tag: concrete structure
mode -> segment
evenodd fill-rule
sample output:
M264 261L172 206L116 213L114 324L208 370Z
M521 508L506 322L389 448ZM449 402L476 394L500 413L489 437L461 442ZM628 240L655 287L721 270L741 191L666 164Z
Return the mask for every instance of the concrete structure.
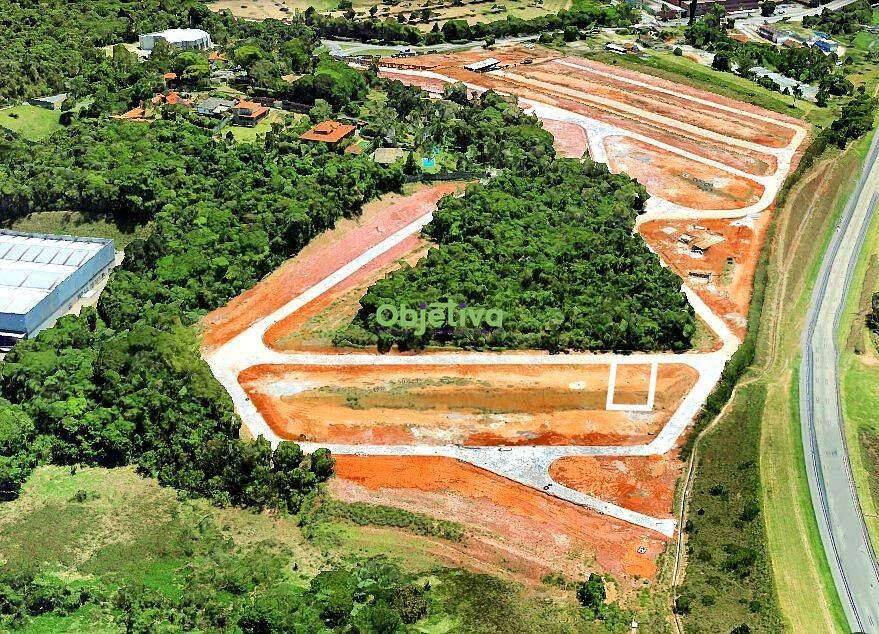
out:
M235 106L235 102L230 100L223 99L215 97L211 97L199 103L195 108L197 113L204 116L222 116Z
M68 97L68 93L61 93L59 94L29 99L28 102L31 105L52 110L59 110L64 102Z
M43 329L51 326L58 317L62 315L97 281L105 276L114 263L115 253L113 241L107 239L31 234L0 230L0 348L7 347L19 339L31 337Z
M140 48L146 51L152 51L157 41L164 41L173 46L185 50L205 50L210 48L212 44L210 36L207 32L200 29L169 29L159 32L143 34L139 36L139 40Z

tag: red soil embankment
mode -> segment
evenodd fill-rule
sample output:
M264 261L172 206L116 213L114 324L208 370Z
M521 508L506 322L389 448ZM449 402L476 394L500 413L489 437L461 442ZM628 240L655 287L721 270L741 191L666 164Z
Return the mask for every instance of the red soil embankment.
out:
M335 228L316 237L297 255L252 288L234 299L227 305L208 314L202 321L204 332L204 346L208 348L222 345L257 321L285 305L289 301L389 236L436 208L437 202L445 195L458 191L464 186L460 183L439 183L423 187L409 195L390 194L365 205L360 218L341 220Z
M422 457L379 457L337 456L336 477L331 483L332 493L345 501L364 501L395 506L462 523L472 531L465 545L468 554L479 559L497 562L499 558L508 567L515 566L536 580L547 573L561 571L572 578L582 575L597 565L615 575L652 579L657 570L656 559L667 543L662 535L566 502L473 466L448 458Z

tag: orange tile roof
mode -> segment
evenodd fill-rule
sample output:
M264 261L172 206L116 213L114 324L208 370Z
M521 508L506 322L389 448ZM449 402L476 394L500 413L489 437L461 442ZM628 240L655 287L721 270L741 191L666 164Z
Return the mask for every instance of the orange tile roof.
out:
M260 108L261 106L255 102L246 101L241 99L235 106L237 108L253 110Z
M192 99L183 99L177 91L171 91L166 94L158 93L151 99L151 103L155 105L165 103L171 105L178 105L187 106L191 105Z
M348 154L357 155L361 155L363 152L363 148L359 144L355 142L356 143L352 143L345 148L344 152Z
M222 60L225 61L225 56L221 53L215 51L210 53L208 57L209 61L218 61Z
M341 123L336 121L325 121L316 125L302 135L299 139L310 141L317 141L329 143L336 143L356 130L355 126Z
M177 79L177 77L176 73L170 72L163 74L163 78L167 80L173 80Z
M119 115L116 117L120 119L133 120L145 118L146 112L145 108L141 107L136 107L121 115Z

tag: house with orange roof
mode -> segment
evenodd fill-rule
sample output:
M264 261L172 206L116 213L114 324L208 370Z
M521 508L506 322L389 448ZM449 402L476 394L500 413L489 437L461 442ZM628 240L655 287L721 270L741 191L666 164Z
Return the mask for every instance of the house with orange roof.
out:
M316 125L301 135L300 140L321 142L329 144L336 144L351 134L356 130L355 126L335 121L329 120Z
M157 106L163 104L172 105L191 106L193 100L182 98L178 92L174 91L172 91L165 93L158 93L150 100L152 104Z
M231 110L233 118L233 125L248 127L254 127L268 114L269 109L255 102L239 100Z
M152 117L149 117L145 106L141 105L132 109L121 115L115 115L115 118L130 121L147 121Z

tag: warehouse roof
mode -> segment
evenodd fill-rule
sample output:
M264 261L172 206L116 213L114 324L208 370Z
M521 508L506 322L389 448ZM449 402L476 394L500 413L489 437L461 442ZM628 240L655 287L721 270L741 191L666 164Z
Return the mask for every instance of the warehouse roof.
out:
M26 314L52 291L60 283L101 250L108 241L99 239L23 234L12 232L0 231L0 313Z
M174 28L156 32L149 33L145 35L160 36L170 43L183 43L190 42L209 37L209 35L206 31L199 29L181 28Z

